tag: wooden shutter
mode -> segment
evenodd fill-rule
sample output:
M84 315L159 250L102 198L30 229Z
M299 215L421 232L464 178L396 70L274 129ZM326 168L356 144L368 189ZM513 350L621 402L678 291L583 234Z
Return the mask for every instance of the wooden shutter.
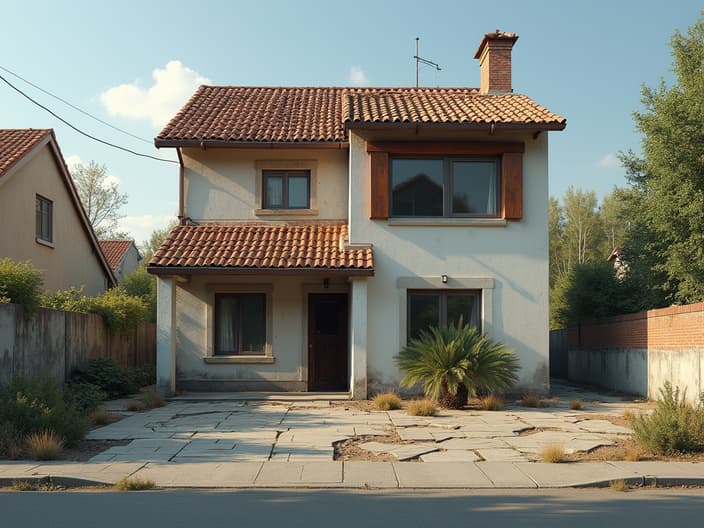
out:
M370 219L387 219L389 216L389 157L388 152L377 151L370 152L371 160L371 174Z
M523 190L522 161L523 155L519 153L503 153L501 161L501 178L502 200L502 218L509 220L518 220L522 219L523 213Z

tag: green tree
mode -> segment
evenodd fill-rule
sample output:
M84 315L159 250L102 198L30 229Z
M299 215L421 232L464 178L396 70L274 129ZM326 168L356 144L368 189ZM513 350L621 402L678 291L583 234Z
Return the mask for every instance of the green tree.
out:
M683 35L677 30L671 39L675 83L668 88L663 80L656 88L644 86L642 92L643 111L633 113L636 126L643 135L641 157L630 151L621 156L632 189L627 206L632 220L632 227L624 244L624 252L633 280L640 283L645 296L643 301L652 303L651 307L673 303L690 303L704 298L704 23L701 18Z
M118 231L117 226L122 216L119 211L127 202L127 195L119 192L117 183L110 181L107 174L107 169L105 165L100 165L94 161L90 161L88 165L78 164L74 165L71 172L79 195L84 208L95 233L98 238L127 238L127 234Z
M145 240L141 245L141 251L144 258L144 262L148 263L166 238L171 230L179 223L175 220L172 220L165 228L152 231L149 240Z

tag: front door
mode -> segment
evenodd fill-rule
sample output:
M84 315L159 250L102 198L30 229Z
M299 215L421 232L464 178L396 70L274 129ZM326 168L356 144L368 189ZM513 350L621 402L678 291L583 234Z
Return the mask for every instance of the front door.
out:
M348 313L347 294L309 294L308 305L308 387L310 391L348 391Z

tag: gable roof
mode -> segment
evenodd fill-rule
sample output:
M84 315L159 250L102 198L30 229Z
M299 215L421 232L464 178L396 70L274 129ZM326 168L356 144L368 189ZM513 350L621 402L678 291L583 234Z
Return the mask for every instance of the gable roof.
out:
M134 245L134 241L130 239L113 239L109 240L99 240L100 246L109 266L114 270L118 267L130 247Z
M114 286L117 282L114 274L103 253L81 202L75 185L66 165L54 133L53 129L0 129L0 185L8 178L14 175L24 162L28 162L44 145L48 147L56 164L57 170L64 183L84 231L108 279L109 284Z
M374 270L373 255L371 246L345 248L343 244L348 237L347 224L331 222L321 223L310 223L278 225L254 223L233 224L229 225L211 224L193 226L181 225L174 227L149 263L148 271L157 274L170 274L185 272L211 271L215 269L235 273L260 272L343 272L350 275L355 274L373 275Z
M204 86L199 87L186 104L155 138L156 147L191 146L240 143L346 143L348 139L347 129L393 124L420 125L455 125L489 127L497 125L534 130L561 130L566 126L566 120L534 102L528 96L513 93L497 94L480 94L477 88L420 88L280 87Z

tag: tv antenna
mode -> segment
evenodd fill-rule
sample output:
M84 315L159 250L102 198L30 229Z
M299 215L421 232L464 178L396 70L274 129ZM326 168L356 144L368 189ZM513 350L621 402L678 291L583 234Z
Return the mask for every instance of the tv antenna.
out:
M419 65L422 64L432 67L438 71L442 71L440 67L437 63L423 58L419 56L419 37L416 37L416 53L413 57L416 61L416 87L419 88Z

